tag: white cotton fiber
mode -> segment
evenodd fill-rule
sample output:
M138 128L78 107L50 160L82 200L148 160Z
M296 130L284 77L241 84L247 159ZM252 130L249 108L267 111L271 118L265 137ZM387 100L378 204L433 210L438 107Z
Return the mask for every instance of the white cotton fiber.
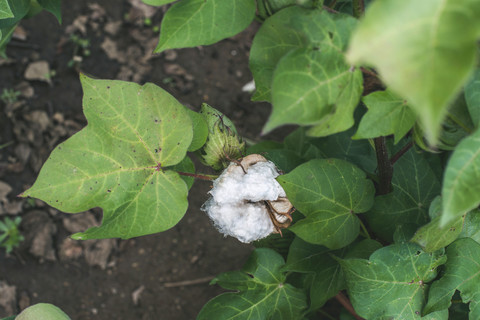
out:
M232 162L227 169L214 181L212 190L209 192L212 197L206 202L202 208L210 217L221 233L235 237L241 242L248 243L265 237L276 230L270 218L264 200L276 201L279 197L286 197L285 193L283 189L275 179L279 174L274 164L269 161L262 161L249 166L246 174L240 165Z

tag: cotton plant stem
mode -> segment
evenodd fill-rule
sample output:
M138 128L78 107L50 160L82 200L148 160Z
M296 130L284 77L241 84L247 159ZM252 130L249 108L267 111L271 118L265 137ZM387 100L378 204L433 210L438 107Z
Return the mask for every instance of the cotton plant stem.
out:
M384 195L390 193L392 189L391 183L393 175L393 166L389 158L386 143L385 137L380 137L374 139L378 168L377 166L379 181L379 186L377 191L377 195Z
M353 0L353 15L357 18L359 18L363 16L365 8L364 1L365 0Z
M180 175L192 177L197 179L210 181L214 180L219 177L215 175L213 175L199 174L183 172L178 171L176 172Z
M365 320L357 314L348 298L340 291L335 297L336 299L355 319L360 320Z
M402 157L413 145L413 141L408 142L406 145L390 158L390 162L392 166L398 161L398 159Z

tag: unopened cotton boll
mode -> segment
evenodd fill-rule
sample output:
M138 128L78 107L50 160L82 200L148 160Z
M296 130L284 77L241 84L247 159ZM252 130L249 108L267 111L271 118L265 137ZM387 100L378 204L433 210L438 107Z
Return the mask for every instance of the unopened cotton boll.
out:
M279 230L279 225L288 225L293 207L286 197L285 191L275 179L279 174L274 164L260 155L255 154L244 157L240 163L231 163L219 177L214 181L212 190L209 192L211 197L202 208L209 216L217 228L221 233L235 237L240 241L246 243L261 239Z

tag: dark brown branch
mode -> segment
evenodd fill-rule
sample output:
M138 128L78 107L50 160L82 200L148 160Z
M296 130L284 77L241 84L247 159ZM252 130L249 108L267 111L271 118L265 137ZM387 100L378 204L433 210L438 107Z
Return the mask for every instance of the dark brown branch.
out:
M396 163L396 161L406 153L413 145L413 141L408 142L406 145L390 158L390 162L392 166Z
M388 153L385 141L385 137L380 137L374 139L378 167L377 168L379 180L379 187L377 191L377 195L384 195L390 193L392 189L391 183L393 175L393 167L388 155Z
M340 291L335 297L338 302L351 314L352 314L355 319L360 320L365 320L357 314L348 298Z

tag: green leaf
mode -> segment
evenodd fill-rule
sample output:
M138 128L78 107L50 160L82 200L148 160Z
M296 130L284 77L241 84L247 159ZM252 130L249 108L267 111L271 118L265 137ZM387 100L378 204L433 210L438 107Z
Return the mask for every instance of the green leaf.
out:
M460 141L473 132L475 127L470 116L464 95L459 95L453 104L449 108L445 119L442 124L442 130L439 139L438 148L444 150L454 150Z
M397 225L407 222L415 224L419 227L425 224L428 220L428 213L427 209L431 202L440 192L440 184L437 177L425 157L411 149L400 158L394 165L394 171L392 180L393 192L386 195L376 196L373 208L365 216L371 228L375 234L385 240L390 241Z
M6 53L6 49L7 45L10 40L12 35L19 23L3 28L0 29L0 57L7 58Z
M447 260L445 273L440 280L434 282L431 287L429 293L428 302L423 313L427 314L431 312L447 309L451 303L451 299L456 290L459 290L464 303L470 303L470 310L469 319L480 319L479 291L480 275L480 244L468 238L458 239L447 248Z
M421 314L428 288L427 283L433 280L437 273L436 268L445 263L446 258L441 252L431 253L425 253L415 244L405 243L393 245L379 249L371 255L369 260L363 259L349 259L339 260L345 275L349 297L357 313L362 317L369 319L421 319Z
M209 45L229 37L233 36L242 31L251 23L254 17L256 8L255 0L182 0L175 4L168 10L163 19L161 25L160 40L154 52L161 52L168 49L191 47L203 45Z
M309 40L309 46L292 50L280 59L274 71L272 85L272 95L273 109L272 114L264 128L264 132L268 132L277 127L284 124L319 125L308 134L316 136L323 136L342 131L347 129L353 125L353 111L359 101L362 90L361 72L352 68L345 60L343 51L350 32L355 24L355 19L342 16L333 20L326 11L313 10L307 17L310 19L302 23L303 32Z
M465 97L468 109L476 128L480 123L480 69L477 69L465 87L464 92Z
M336 260L331 257L329 253L339 256L344 256L345 248L333 252L329 249L322 246L310 244L297 237L296 237L290 247L286 265L283 270L304 273L309 273L313 274L313 279L310 283L309 292L310 290L310 312L318 309L324 305L326 301L333 297L341 290L345 289L345 285L343 273L340 266Z
M184 159L192 138L192 124L187 112L181 104L164 90L150 83L141 86L123 81L95 80L82 75L81 80L84 93L84 112L89 124L85 128L57 147L44 165L34 185L22 195L37 198L62 211L74 213L84 211L94 207L101 207L104 212L102 225L75 235L75 239L109 238L118 237L127 238L159 232L171 228L181 219L187 208L187 185L176 172L163 169L178 164Z
M177 1L178 0L142 0L144 3L149 5L156 6L160 6Z
M352 37L348 58L351 63L365 63L375 67L386 84L392 90L408 100L410 106L418 115L423 125L428 141L432 144L436 144L439 135L442 122L448 106L459 92L469 75L476 62L477 41L480 35L480 2L476 0L431 0L427 1L407 0L403 1L391 0L375 1L366 12L365 17Z
M381 136L387 136L393 134L395 137L395 145L399 142L415 124L416 119L415 115L405 100L397 96L388 90L384 91L377 91L365 96L362 100L369 110L363 117L356 133L352 138L357 139L375 138Z
M290 247L286 265L282 270L305 273L312 273L313 279L310 283L310 311L314 311L324 305L326 301L335 296L341 290L346 289L343 272L338 262L331 256L342 257L364 257L368 258L374 251L382 247L381 244L373 240L365 240L359 243L355 244L352 248L346 247L339 250L332 251L325 247L317 245L310 244L296 237Z
M336 101L335 108L331 110L331 112L325 116L312 127L308 131L308 135L316 137L322 137L344 131L350 128L354 125L354 119L353 114L363 90L363 79L361 73L356 70L350 74L350 79Z
M475 133L461 141L456 148L448 162L444 177L442 190L443 206L444 210L441 220L442 225L450 223L475 208L480 204L480 171L480 130L477 130Z
M211 282L231 290L238 290L238 292L224 293L210 300L199 313L197 320L209 319L234 319L238 320L245 319L300 319L300 315L306 308L306 297L304 292L285 282L286 278L285 274L281 271L284 261L281 255L270 249L261 248L254 251L241 271L222 274Z
M247 155L256 153L258 154L269 150L282 149L283 149L283 143L281 143L276 141L266 140L265 140L258 143L247 148L246 153Z
M198 113L190 109L186 108L192 122L193 128L193 138L191 143L188 149L188 151L192 152L197 150L201 148L205 143L207 139L209 133L209 129L206 121L204 117Z
M172 170L176 172L195 173L195 166L193 162L190 157L186 156L182 161L174 166L167 168L171 170ZM192 177L181 175L180 177L185 181L189 190L193 185L195 179Z
M13 17L9 18L0 19L0 29L3 29L17 24L28 12L30 8L30 0L7 0L10 10L13 14Z
M466 237L470 238L474 240L478 243L480 244L480 210L476 209L471 211L465 216L465 218L463 228L461 234L460 232L459 238L466 238Z
M437 216L432 219L432 221L418 229L411 241L416 243L420 245L425 252L433 252L445 247L451 243L456 240L462 231L462 227L464 222L464 217L459 217L452 223L442 226L441 227L440 222L441 216ZM431 208L435 203L435 201L432 201ZM439 213L441 215L441 207Z
M20 320L70 320L70 317L67 315L59 308L54 305L46 303L38 303L23 310L15 319Z
M366 179L365 173L350 163L337 159L315 159L301 165L286 175L281 175L277 179L286 192L289 199L296 208L307 217L297 222L290 228L297 236L310 243L323 245L331 249L341 248L349 244L357 237L359 230L359 221L355 214L365 212L370 209L373 203L374 191L373 183Z
M285 54L294 49L306 46L308 42L303 35L303 30L297 21L306 20L311 11L297 6L292 6L282 10L265 20L253 39L249 61L251 71L255 81L256 91L252 99L256 101L271 101L271 84L276 65Z
M0 19L12 18L14 15L11 9L7 0L0 0Z
M354 131L352 128L350 130L337 134L323 138L314 140L312 143L320 150L323 157L326 158L336 158L348 161L356 165L366 172L373 173L377 166L376 154L373 146L366 140L353 140L350 138Z
M60 24L62 23L61 10L61 0L37 0L40 5L46 10L52 13L57 19Z

